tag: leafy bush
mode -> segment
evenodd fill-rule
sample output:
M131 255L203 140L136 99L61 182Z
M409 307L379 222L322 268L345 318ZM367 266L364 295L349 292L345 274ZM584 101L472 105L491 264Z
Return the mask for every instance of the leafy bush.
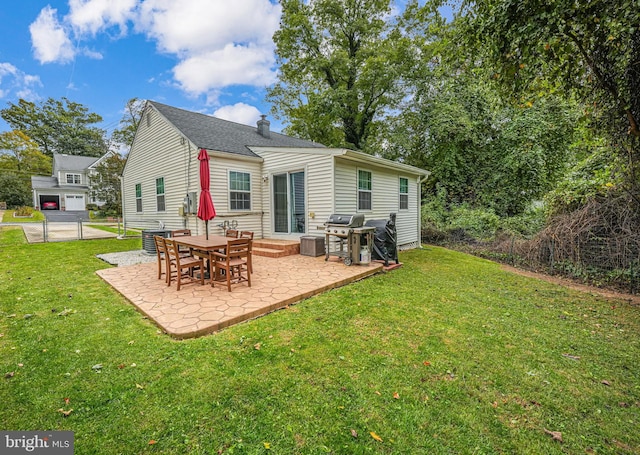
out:
M33 207L26 206L22 206L17 208L14 210L16 216L31 216L34 212L35 211Z

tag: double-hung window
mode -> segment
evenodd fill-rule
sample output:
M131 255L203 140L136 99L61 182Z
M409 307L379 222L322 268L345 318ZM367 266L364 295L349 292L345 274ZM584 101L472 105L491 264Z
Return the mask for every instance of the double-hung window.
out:
M164 178L162 177L156 179L156 191L157 207L157 211L160 212L165 211L165 189Z
M409 180L403 177L399 177L399 210L408 210L409 206Z
M73 174L69 173L67 174L66 175L66 183L69 184L80 184L81 182L81 175L79 174Z
M358 211L365 211L372 210L372 174L370 171L362 170L358 170Z
M142 191L141 184L139 183L135 185L136 205L136 212L141 213L142 211Z
M249 173L236 171L229 171L229 192L230 210L240 211L241 210L251 210L251 181Z

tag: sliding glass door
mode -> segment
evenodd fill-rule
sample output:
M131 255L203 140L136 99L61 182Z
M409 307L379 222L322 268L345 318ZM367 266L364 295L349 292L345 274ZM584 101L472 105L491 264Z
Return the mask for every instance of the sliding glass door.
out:
M305 197L304 171L276 174L272 177L273 199L274 232L278 233L304 233L306 220Z

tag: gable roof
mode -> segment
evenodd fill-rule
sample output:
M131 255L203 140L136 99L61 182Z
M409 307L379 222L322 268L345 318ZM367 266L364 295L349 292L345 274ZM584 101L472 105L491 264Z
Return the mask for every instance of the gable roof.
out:
M60 154L53 154L54 168L58 170L84 171L95 162L101 158L72 155Z
M274 132L270 132L270 137L266 138L259 134L256 127L241 124L221 119L208 115L188 111L152 101L147 102L153 107L198 148L203 148L208 150L226 152L245 156L260 157L248 148L253 146L274 147L324 148L324 145L314 142L295 138Z

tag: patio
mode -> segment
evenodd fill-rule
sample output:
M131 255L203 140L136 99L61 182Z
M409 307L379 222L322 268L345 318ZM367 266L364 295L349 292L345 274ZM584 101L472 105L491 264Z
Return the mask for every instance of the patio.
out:
M168 334L179 339L196 337L217 331L234 324L261 316L334 288L339 287L375 274L383 270L383 265L379 263L363 265L346 266L335 257L326 262L323 257L313 257L298 255L273 258L253 255L252 288L243 283L232 287L232 292L227 292L226 285L217 283L213 288L208 284L187 284L177 292L175 282L169 288L163 280L157 279L157 266L155 262L98 270L97 274L112 286Z

